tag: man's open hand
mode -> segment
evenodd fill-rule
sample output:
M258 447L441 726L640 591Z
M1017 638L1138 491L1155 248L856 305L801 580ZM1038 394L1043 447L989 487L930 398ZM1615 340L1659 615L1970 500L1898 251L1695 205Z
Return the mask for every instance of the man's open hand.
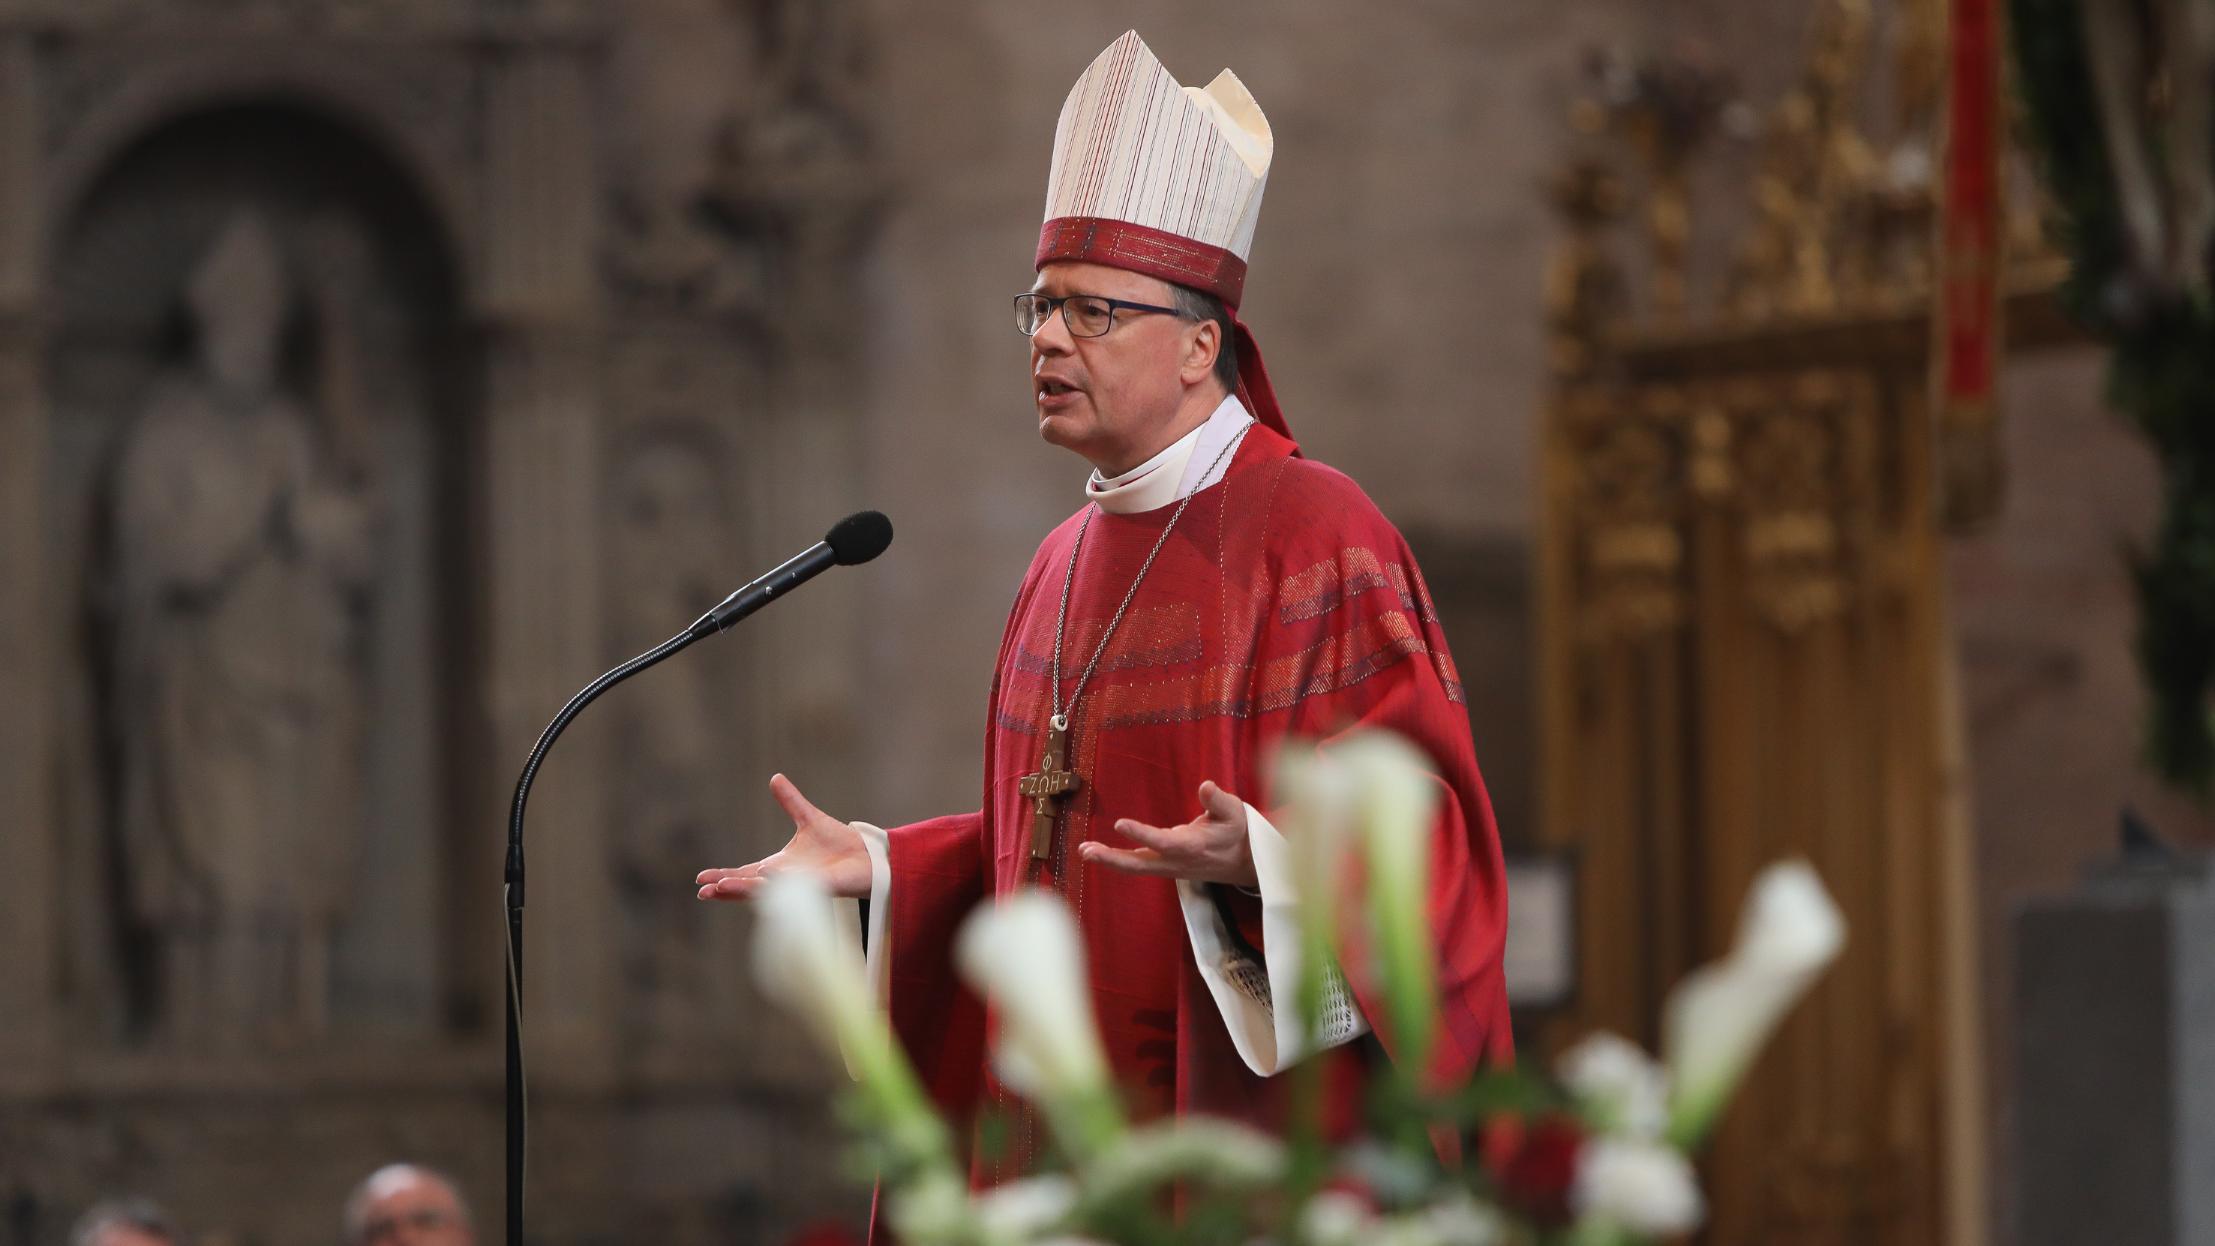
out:
M1245 802L1208 780L1199 787L1200 816L1176 827L1159 828L1128 819L1115 821L1115 830L1142 846L1129 850L1113 848L1094 840L1078 845L1082 860L1136 874L1171 877L1196 882L1222 883L1250 888L1258 884L1249 844Z
M783 849L759 861L736 868L714 868L701 871L696 880L700 900L738 900L748 898L764 879L792 868L808 869L819 875L834 896L865 899L870 894L871 866L860 832L814 807L788 778L779 773L770 780L771 793L794 822L795 833Z

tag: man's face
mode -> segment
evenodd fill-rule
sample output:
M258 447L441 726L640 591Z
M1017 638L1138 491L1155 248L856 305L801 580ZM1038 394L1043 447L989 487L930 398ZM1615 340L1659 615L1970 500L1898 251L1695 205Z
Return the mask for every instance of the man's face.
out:
M363 1216L360 1246L473 1246L474 1236L456 1193L443 1182L422 1172L399 1170L378 1174Z
M1174 315L1118 309L1110 332L1096 338L1071 335L1060 309L1030 339L1031 378L1041 437L1050 443L1073 450L1110 475L1130 468L1161 447L1155 444L1175 420L1187 386L1195 323ZM1086 294L1165 307L1175 305L1172 286L1158 279L1093 263L1058 261L1042 266L1031 290L1053 297Z

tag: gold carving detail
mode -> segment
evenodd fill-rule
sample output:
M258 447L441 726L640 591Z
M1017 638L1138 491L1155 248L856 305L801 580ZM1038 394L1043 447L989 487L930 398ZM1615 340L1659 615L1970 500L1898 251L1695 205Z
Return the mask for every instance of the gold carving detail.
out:
M1555 427L1569 471L1580 616L1578 634L1587 641L1616 640L1679 627L1688 611L1688 525L1700 515L1721 516L1743 560L1745 597L1761 619L1789 634L1833 617L1846 606L1859 573L1858 553L1876 519L1879 501L1874 461L1876 407L1873 387L1853 374L1812 371L1675 385L1587 386L1563 396Z
M1684 542L1680 527L1685 502L1682 421L1674 403L1664 394L1654 403L1632 403L1630 390L1595 385L1577 393L1563 407L1560 429L1575 460L1578 577L1591 608L1580 621L1579 634L1588 641L1603 641L1673 629L1683 623L1686 613Z
M1797 632L1837 615L1846 605L1859 574L1856 556L1875 517L1877 484L1873 471L1875 404L1871 387L1843 374L1812 372L1773 381L1744 381L1732 386L1741 430L1736 467L1745 484L1739 501L1744 510L1739 542L1746 561L1746 591L1758 614L1781 631Z
M1599 160L1588 157L1573 161L1549 186L1550 199L1568 227L1568 237L1549 262L1544 289L1550 369L1559 378L1589 376L1599 357L1599 336L1603 326L1621 316L1627 307L1624 275L1608 249L1608 233L1623 217L1625 197L1620 179Z
M1869 15L1865 0L1834 0L1819 11L1813 53L1800 82L1777 103L1764 125L1761 161L1752 190L1753 224L1732 265L1722 298L1726 315L1737 318L1829 312L1846 302L1864 302L1879 288L1874 250L1893 226L1927 211L1928 185L1886 185L1877 158L1855 124L1855 115L1866 55Z

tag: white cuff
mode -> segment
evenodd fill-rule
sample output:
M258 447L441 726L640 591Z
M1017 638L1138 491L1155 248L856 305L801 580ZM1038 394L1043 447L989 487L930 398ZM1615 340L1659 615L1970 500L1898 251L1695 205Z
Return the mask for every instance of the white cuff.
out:
M1297 1000L1301 973L1298 904L1286 842L1271 822L1249 803L1246 808L1250 847L1262 900L1263 964L1241 953L1204 884L1178 880L1177 888L1196 964L1223 1017L1236 1050L1252 1072L1265 1077L1285 1070L1308 1053L1296 1008L1276 1009L1273 1000ZM1340 973L1332 966L1316 1050L1344 1044L1368 1032L1369 1026Z
M888 835L884 829L873 824L858 821L849 823L860 835L869 858L871 878L867 929L865 941L865 969L873 994L881 1008L889 1008L888 948L884 947L890 882ZM858 904L853 898L836 901L844 921L859 925ZM848 1071L857 1081L860 1076L848 1059Z

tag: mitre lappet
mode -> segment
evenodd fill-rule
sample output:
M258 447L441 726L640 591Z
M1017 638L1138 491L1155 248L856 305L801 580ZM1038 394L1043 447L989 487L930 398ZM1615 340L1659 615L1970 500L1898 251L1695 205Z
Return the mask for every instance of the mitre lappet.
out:
M1264 425L1290 438L1252 334L1238 315L1254 232L1273 153L1273 135L1260 107L1237 76L1226 68L1204 88L1182 87L1133 30L1107 47L1080 76L1063 104L1057 126L1036 267L1057 261L1085 261L1138 272L1216 296L1231 313L1241 401Z

